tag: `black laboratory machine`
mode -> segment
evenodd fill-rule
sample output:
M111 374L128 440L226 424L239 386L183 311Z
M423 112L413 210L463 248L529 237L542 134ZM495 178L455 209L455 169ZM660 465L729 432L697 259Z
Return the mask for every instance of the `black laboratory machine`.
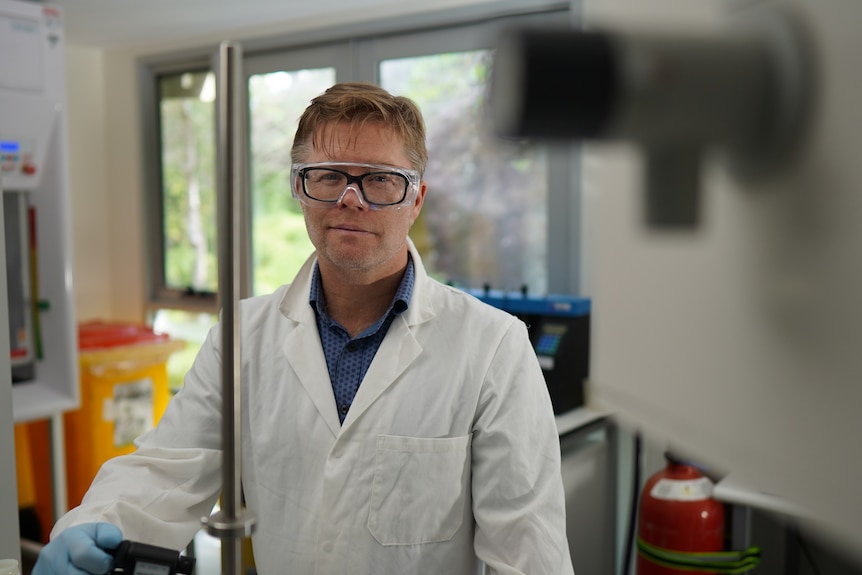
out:
M475 296L486 303L517 316L527 325L529 337L545 377L553 407L554 413L558 415L583 406L585 402L584 385L589 373L589 344L591 299L571 296L551 295L541 297L490 290L470 292Z

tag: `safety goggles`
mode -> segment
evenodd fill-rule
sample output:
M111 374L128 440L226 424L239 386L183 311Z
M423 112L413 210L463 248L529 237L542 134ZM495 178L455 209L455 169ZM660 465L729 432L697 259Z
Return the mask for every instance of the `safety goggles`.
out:
M419 188L420 174L416 171L386 165L357 163L333 162L294 164L291 169L291 185L292 195L306 205L313 207L332 207L341 202L347 193L352 188L363 206L372 209L398 209L415 201ZM365 170L360 173L355 173L360 170Z

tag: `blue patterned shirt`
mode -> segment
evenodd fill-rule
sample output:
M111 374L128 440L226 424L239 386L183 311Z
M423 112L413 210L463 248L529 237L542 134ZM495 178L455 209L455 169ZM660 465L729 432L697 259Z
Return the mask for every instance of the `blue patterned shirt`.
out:
M389 308L376 322L351 340L346 329L328 315L322 290L319 267L316 263L312 278L309 302L316 312L317 324L338 411L339 419L343 423L361 382L364 377L394 318L407 309L411 297L415 279L415 271L412 259L408 254L408 263L402 280Z

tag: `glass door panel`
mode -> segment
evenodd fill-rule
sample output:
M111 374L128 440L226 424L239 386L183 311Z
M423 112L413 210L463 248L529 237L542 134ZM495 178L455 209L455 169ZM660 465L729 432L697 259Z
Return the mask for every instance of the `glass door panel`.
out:
M335 68L320 68L291 71L278 71L256 74L249 76L251 209L252 213L252 282L254 294L270 293L282 284L290 282L305 260L314 249L308 237L299 205L291 196L289 179L290 163L290 152L298 119L311 100L335 82Z
M547 163L542 148L517 142L502 142L493 135L484 119L487 80L491 67L493 51L480 49L383 60L379 64L380 84L392 93L409 97L418 103L425 118L430 159L425 177L429 187L422 214L410 232L431 274L441 280L461 287L478 288L488 285L496 289L515 290L527 286L532 294L546 291L547 210Z
M209 70L201 70L158 76L161 192L162 198L160 245L163 245L160 287L181 291L213 293L217 290L215 151L215 77Z

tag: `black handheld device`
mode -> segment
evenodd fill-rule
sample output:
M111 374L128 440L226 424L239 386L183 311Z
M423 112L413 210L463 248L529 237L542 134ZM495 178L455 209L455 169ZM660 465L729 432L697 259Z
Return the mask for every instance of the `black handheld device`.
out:
M109 551L114 557L114 566L111 573L129 575L174 575L178 574L191 575L195 565L195 558L183 555L174 550L142 543L125 540L114 550Z

